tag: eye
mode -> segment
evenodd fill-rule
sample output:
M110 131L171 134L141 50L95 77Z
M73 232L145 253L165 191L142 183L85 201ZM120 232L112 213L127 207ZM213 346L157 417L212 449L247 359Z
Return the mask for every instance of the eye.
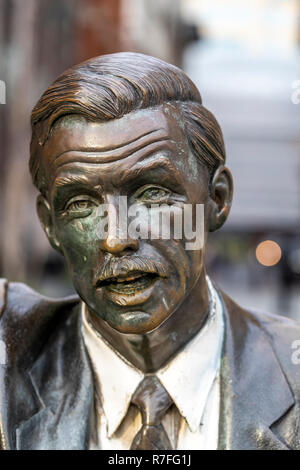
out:
M139 201L144 202L155 202L166 201L170 195L170 191L164 188L157 186L148 186L138 190L135 196Z
M66 208L66 212L67 212L72 215L76 215L84 217L85 216L89 215L93 209L96 205L95 202L92 201L88 199L80 198L81 199L72 200L69 202Z
M89 208L90 207L90 203L91 202L82 200L83 201L79 201L73 202L73 203L69 205L68 209L75 210L85 210Z

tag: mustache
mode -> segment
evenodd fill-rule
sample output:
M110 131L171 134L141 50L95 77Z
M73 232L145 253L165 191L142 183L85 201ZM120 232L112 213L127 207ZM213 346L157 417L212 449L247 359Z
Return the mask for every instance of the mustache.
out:
M108 259L100 269L96 275L96 280L95 285L97 286L100 282L105 281L112 278L121 277L119 276L126 277L132 273L142 272L143 273L155 274L161 277L167 277L168 273L166 269L162 263L153 260L148 258L144 258L137 256L132 257L114 258Z

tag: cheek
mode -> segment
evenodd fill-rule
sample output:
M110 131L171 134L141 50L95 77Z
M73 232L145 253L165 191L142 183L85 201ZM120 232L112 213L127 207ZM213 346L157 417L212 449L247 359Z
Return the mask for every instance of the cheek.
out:
M172 296L181 296L194 285L203 267L203 250L185 250L186 240L172 240L163 240L152 242L152 245L158 253L162 254L162 259L168 262L171 270L171 274L167 284L168 288L172 290Z
M180 288L177 294L184 295L192 289L196 283L203 269L203 250L188 250L184 249L185 243L184 241L181 245L181 250L178 250L176 256L176 264L178 267L178 272L180 276Z
M59 224L57 227L57 231L60 243L66 259L69 269L75 274L81 277L93 268L93 260L98 259L97 252L99 249L99 244L97 240L96 230L93 230L94 223L90 220L80 220L78 219L66 224Z

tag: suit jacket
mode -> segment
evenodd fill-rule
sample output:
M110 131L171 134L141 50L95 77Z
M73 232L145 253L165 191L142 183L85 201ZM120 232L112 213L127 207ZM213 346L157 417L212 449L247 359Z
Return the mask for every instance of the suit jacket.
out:
M0 415L1 445L3 449L87 449L94 418L94 392L92 371L81 333L80 302L78 296L55 300L43 297L23 284L11 283L1 280L0 285L0 357ZM225 337L221 362L221 393L219 435L219 449L300 449L300 366L292 362L293 342L300 339L300 324L283 317L243 310L220 291L225 314Z

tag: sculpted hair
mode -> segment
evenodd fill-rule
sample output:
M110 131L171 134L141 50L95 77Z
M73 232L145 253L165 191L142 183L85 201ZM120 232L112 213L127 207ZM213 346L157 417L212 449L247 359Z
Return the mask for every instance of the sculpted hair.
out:
M118 53L94 58L73 67L62 73L44 93L34 108L31 115L32 135L30 150L30 170L34 184L42 193L46 195L46 181L40 160L40 151L50 135L57 120L66 115L79 115L91 121L103 121L118 119L135 110L158 106L164 103L177 103L183 117L188 141L192 151L200 160L207 165L211 173L221 164L225 162L225 148L221 129L213 115L203 106L200 94L195 85L182 70L161 60L138 53Z

